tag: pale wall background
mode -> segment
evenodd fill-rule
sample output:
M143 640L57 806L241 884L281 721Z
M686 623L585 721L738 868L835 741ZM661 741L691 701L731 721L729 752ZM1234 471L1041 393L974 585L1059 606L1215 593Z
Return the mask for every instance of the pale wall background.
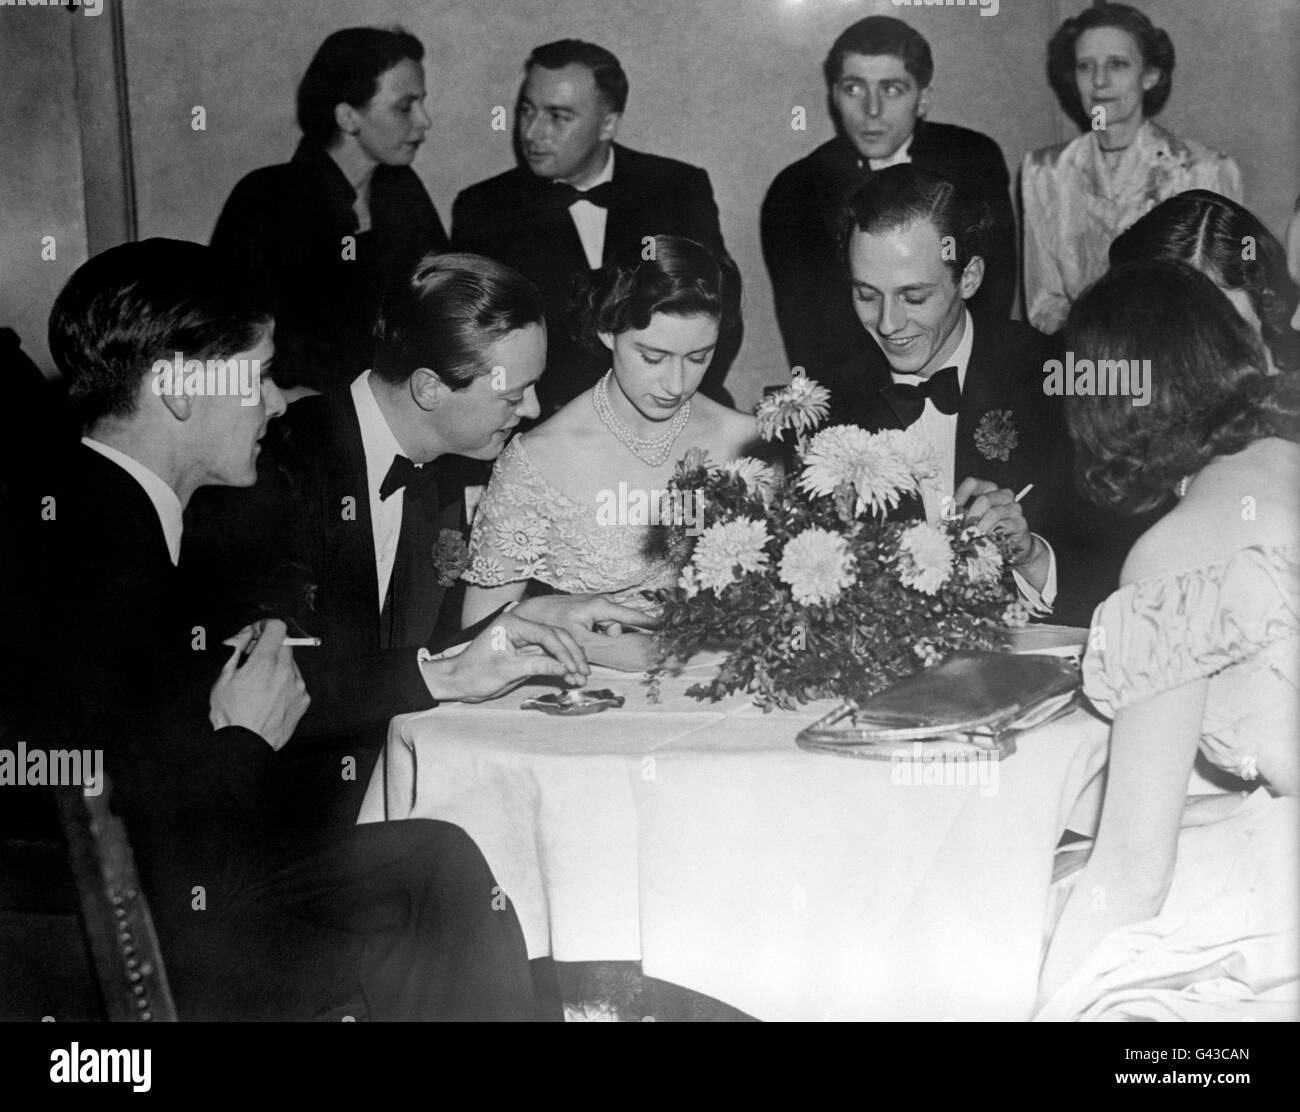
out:
M265 0L122 0L140 233L207 240L224 199L239 177L258 166L288 159L296 140L292 94L311 55L327 33L342 26L402 24L425 42L429 104L435 124L415 164L446 223L457 191L511 165L509 135L489 128L493 106L511 108L529 48L560 37L584 37L614 50L629 73L632 90L619 138L627 145L702 165L711 173L725 236L746 280L746 342L727 383L741 405L751 406L766 383L785 381L787 373L759 245L758 212L763 194L776 172L832 135L819 65L834 36L856 18L875 13L905 17L929 38L937 60L933 118L982 130L1000 142L1013 174L1025 151L1074 135L1045 82L1045 42L1063 17L1087 6L1086 0L1002 0L996 17L981 16L977 8L896 6L889 0ZM1248 203L1274 229L1283 227L1300 184L1300 97L1300 0L1144 0L1138 5L1169 31L1179 52L1173 95L1162 122L1238 158L1245 176ZM59 84L69 76L49 9L0 8L0 77L6 91L0 130L0 203L7 211L16 185L24 199L0 227L0 321L43 322L55 273L9 257L16 243L26 252L33 228L57 223L77 243L67 192L80 179L63 161L69 143L59 113ZM791 108L807 108L808 130L791 130ZM191 109L206 108L207 131L191 130ZM51 95L36 111L31 102L43 89ZM8 30L25 20L16 46Z

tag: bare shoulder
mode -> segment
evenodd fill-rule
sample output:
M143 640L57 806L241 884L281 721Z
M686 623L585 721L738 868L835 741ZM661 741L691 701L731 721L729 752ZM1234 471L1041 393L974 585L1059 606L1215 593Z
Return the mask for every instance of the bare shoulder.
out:
M707 438L713 456L720 462L756 452L763 446L754 417L723 405L701 395L696 395L694 402L701 419L702 432Z
M590 439L595 431L595 416L590 401L590 391L586 391L568 403L549 418L521 436L521 442L534 462L545 471L551 463L560 463L578 447Z
M1128 555L1121 576L1121 585L1226 559L1252 545L1295 545L1300 527L1300 446L1280 439L1259 440L1234 456L1220 457L1202 471L1191 485L1188 496L1141 536Z

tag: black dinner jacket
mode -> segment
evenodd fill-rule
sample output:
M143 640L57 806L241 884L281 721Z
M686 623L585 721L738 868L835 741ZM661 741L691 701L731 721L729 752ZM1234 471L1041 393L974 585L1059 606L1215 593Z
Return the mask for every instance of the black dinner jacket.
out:
M274 752L261 737L237 726L214 730L208 720L208 692L229 652L206 653L194 635L202 613L170 560L157 512L139 484L123 469L91 449L77 445L41 548L45 557L44 621L30 633L48 638L44 744L104 749L105 768L113 783L112 805L124 818L165 949L194 922L193 887L202 885L208 914L216 916L267 851Z
M858 167L859 155L849 139L839 135L780 172L769 189L761 209L762 250L773 289L778 322L790 364L802 366L814 378L847 359L862 355L881 363L878 348L867 339L853 309L849 284L839 252L838 237L846 200L873 175L869 167ZM974 309L1001 320L1010 317L1016 286L1016 235L1008 172L999 145L986 135L964 128L921 120L917 124L909 152L913 165L940 174L967 191L988 201L995 215L995 230L983 284L971 302Z
M302 141L290 162L255 170L241 179L225 202L210 243L274 312L277 378L284 385L306 384L321 390L348 383L371 363L371 332L384 290L425 252L448 250L448 240L438 213L418 175L409 167L378 166L373 175L369 201L371 229L361 234L353 204L356 193L334 160L316 145ZM355 257L346 257L344 239L353 236Z
M1150 520L1125 518L1093 508L1078 493L1072 476L1073 461L1061 398L1044 394L1044 362L1059 356L1058 341L1024 324L972 312L974 338L957 416L954 485L971 476L1017 492L1031 482L1035 485L1022 504L1031 529L1050 542L1057 557L1058 594L1049 622L1077 626L1088 625L1093 609L1117 587L1124 557ZM873 361L856 358L845 361L823 375L823 383L832 392L831 409L824 426L853 423L871 432L905 427L881 389L893 380ZM987 414L1009 410L1018 442L1005 461L985 457L974 435ZM895 517L922 517L924 510L919 498L911 497L900 506Z
M258 464L258 481L251 489L206 488L196 494L187 512L182 564L190 581L207 585L215 621L224 636L248 621L267 616L285 618L299 633L322 637L322 646L295 653L313 701L293 740L348 732L364 724L385 723L394 715L435 705L419 672L416 648L382 648L376 566L365 459L358 419L349 388L293 402L284 416L271 423ZM466 533L463 493L467 478L478 475L470 462L447 456L439 464L439 483L422 487L421 495L435 505L440 526ZM458 629L463 586L441 587L430 553L428 587L437 616L424 642L436 649Z
M591 273L579 236L568 210L547 197L554 184L520 166L463 190L455 201L452 214L453 249L483 254L517 269L537 285L545 299L548 325L548 368L538 387L545 412L553 411L590 386L608 367L608 353L591 351L575 338L576 316L569 308L577 280ZM710 180L705 170L665 157L639 152L614 144L613 201L608 211L603 257L606 262L623 251L639 247L644 236L672 233L692 239L718 252L726 251ZM711 365L703 389L715 394L726 371L726 355L720 351Z

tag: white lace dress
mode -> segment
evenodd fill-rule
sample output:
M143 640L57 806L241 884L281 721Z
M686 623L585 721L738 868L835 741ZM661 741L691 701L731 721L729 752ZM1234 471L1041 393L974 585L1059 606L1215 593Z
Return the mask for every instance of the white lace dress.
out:
M597 506L579 503L562 493L545 478L527 452L522 437L514 437L499 458L474 520L470 544L470 565L461 578L478 586L491 587L532 579L564 593L600 593L613 595L620 603L645 610L648 604L641 592L672 585L679 569L665 550L665 539L659 526L607 523Z

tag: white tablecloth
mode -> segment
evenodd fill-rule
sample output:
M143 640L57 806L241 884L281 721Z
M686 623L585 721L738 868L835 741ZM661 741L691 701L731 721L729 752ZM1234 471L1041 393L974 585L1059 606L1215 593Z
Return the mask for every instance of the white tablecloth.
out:
M663 700L650 705L641 678L597 670L589 686L612 688L628 697L625 708L582 718L557 718L518 708L528 688L488 705L449 706L392 720L386 753L368 789L360 821L420 817L455 822L475 840L518 913L530 954L564 961L641 960L644 973L708 994L761 1019L1026 1019L1032 1010L1054 848L1073 804L1104 763L1107 727L1081 710L1020 739L1018 752L995 766L946 766L951 783L925 782L922 766L806 753L795 746L795 733L831 708L831 703L765 715L742 698L700 704L682 694L702 668L665 682Z

